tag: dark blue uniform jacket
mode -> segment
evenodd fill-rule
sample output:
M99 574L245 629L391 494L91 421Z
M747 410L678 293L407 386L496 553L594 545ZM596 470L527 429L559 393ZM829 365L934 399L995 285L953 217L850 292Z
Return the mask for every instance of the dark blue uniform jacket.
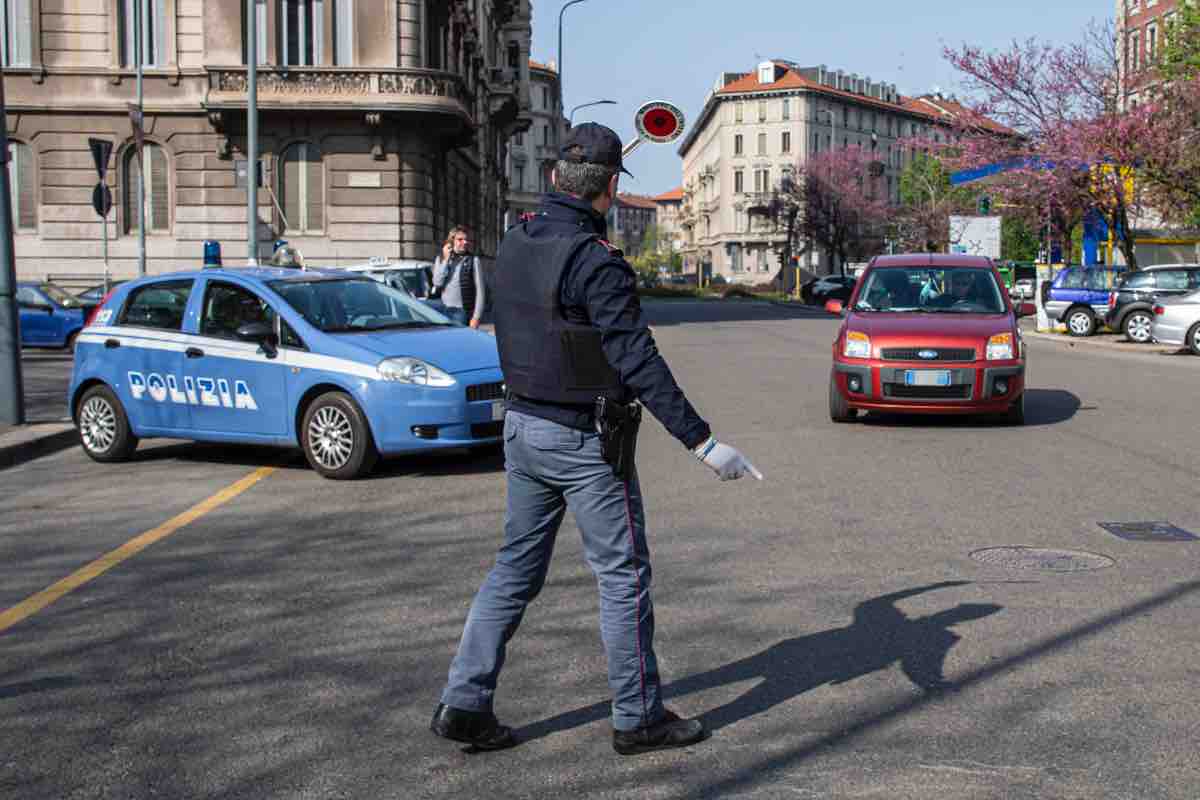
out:
M636 274L618 251L596 241L582 248L571 266L564 272L561 300L564 312L585 318L602 332L602 347L607 360L620 376L622 381L669 432L691 450L710 436L710 428L687 400L657 348L644 319L636 289ZM602 240L607 238L606 220L585 201L565 194L546 194L537 213L525 226L532 238L570 236L582 231L596 233ZM517 411L548 419L577 429L594 431L593 407L550 405L512 396L508 406Z

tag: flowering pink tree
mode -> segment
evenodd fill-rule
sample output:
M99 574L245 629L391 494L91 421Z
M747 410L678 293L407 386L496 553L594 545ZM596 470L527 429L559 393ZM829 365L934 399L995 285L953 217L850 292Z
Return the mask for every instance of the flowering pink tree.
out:
M794 234L807 241L809 247L816 246L829 250L837 259L843 272L848 261L864 260L882 249L885 227L892 211L884 182L882 166L869 151L857 145L838 150L829 150L810 156L799 165L784 200L794 213Z
M1005 162L1016 167L988 184L1011 205L1026 207L1029 217L1048 216L1060 235L1066 234L1088 208L1102 214L1129 266L1136 268L1132 223L1145 212L1145 194L1132 179L1148 159L1161 157L1160 138L1152 131L1157 105L1150 102L1128 110L1122 107L1125 89L1110 25L1091 27L1082 42L1061 47L1032 40L1013 43L1006 51L988 52L966 44L959 50L946 49L945 56L960 73L974 100L969 113L956 120L957 140L941 148L942 154L961 169Z

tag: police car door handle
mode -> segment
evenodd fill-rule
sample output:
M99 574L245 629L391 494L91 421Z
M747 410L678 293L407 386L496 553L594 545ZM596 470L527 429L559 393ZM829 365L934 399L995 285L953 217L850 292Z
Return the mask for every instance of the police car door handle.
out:
M198 348L194 347L190 347L185 350L185 354L187 358L199 358L205 355L204 351Z
M120 348L121 344L120 340L110 338L105 341L105 347L108 349Z

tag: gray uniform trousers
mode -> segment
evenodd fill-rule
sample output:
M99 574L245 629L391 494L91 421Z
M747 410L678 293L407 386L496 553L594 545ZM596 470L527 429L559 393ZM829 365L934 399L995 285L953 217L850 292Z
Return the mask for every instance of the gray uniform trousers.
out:
M654 619L650 590L651 573L640 491L636 475L625 483L617 479L601 454L599 436L510 410L504 430L507 480L507 503L503 542L495 563L475 597L441 699L446 705L464 710L490 711L507 644L518 628L526 608L542 589L565 510L570 507L580 530L585 557L599 584L602 640L607 654L613 728L627 730L658 721L663 716L658 665L652 646Z

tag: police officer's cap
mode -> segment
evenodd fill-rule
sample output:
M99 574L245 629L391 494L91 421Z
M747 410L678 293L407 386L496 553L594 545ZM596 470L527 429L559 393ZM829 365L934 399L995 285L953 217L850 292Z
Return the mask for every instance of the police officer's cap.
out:
M605 166L632 176L622 165L622 144L620 139L612 129L600 124L588 122L572 127L568 132L560 149L559 158L564 161L575 163L590 163Z

